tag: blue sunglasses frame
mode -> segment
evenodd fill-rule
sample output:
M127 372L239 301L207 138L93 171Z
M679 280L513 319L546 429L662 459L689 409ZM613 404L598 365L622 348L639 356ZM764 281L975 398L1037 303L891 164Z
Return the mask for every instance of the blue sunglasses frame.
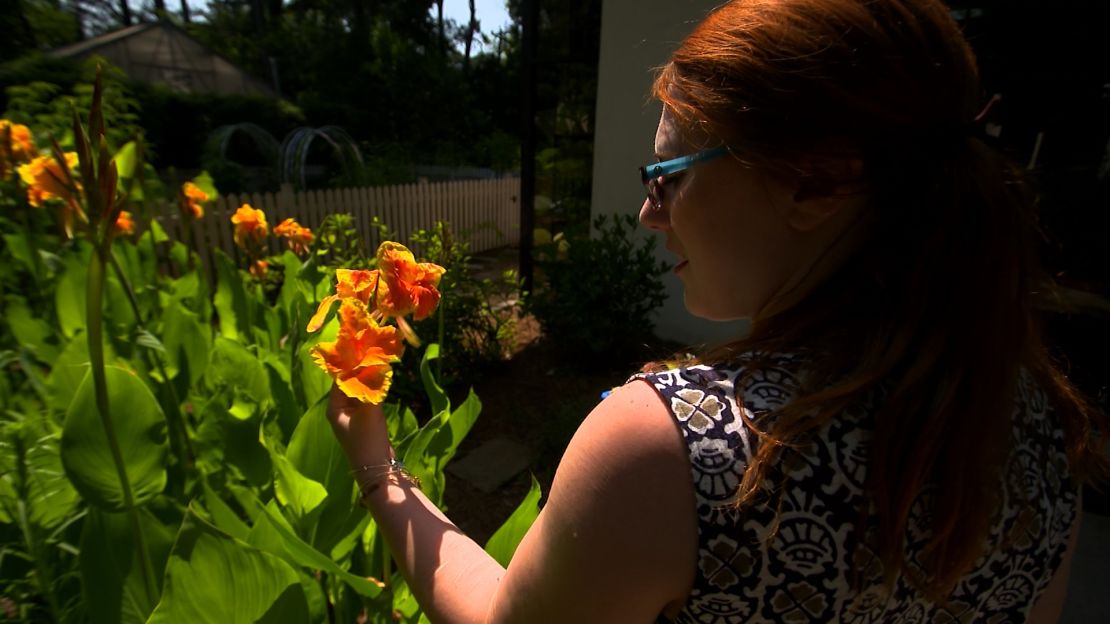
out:
M681 172L697 164L721 157L729 153L728 146L718 146L680 157L656 163L647 164L639 168L642 181L646 188L648 198L655 209L661 209L661 196L657 197L660 185L657 181L659 178Z

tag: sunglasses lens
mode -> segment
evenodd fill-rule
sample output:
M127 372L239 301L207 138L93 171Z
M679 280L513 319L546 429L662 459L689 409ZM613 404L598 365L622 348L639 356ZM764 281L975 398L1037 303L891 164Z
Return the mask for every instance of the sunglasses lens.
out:
M654 208L657 210L661 210L663 206L663 188L657 179L651 179L647 185L647 192L649 200Z

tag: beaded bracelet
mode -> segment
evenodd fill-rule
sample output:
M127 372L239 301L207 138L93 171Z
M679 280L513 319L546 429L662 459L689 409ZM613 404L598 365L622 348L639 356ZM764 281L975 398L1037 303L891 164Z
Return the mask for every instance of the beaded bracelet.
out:
M359 485L360 495L359 505L368 509L368 497L380 487L383 479L388 479L392 477L397 477L408 482L417 488L421 489L421 483L419 478L411 473L399 459L391 458L389 464L383 465L364 465L352 470L351 474L356 476L356 481ZM368 479L360 479L358 475L376 470L380 471Z

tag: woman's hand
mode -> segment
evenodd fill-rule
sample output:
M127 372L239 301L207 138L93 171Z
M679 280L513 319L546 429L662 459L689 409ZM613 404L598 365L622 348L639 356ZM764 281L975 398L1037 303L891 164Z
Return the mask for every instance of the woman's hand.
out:
M333 384L329 397L327 416L338 441L353 468L366 465L387 465L393 454L388 437L388 429L381 405L367 404L346 395Z

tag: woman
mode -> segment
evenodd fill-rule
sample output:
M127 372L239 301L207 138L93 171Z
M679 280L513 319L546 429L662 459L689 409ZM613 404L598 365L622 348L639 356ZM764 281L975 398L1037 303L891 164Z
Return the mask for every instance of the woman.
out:
M752 334L680 368L641 373L589 414L562 458L546 506L504 570L395 472L362 483L368 505L421 605L434 622L1054 621L1062 605L1079 516L1078 481L1108 474L1096 435L1102 423L1051 363L1038 337L1031 298L1039 279L1032 255L1030 216L1005 167L970 131L980 97L974 58L944 6L933 0L742 0L723 5L694 30L658 75L654 90L664 107L654 144L659 161L641 170L649 195L640 212L642 224L665 235L692 314L711 319L751 318ZM351 404L334 392L330 418L353 466L387 466L392 455L381 410Z

